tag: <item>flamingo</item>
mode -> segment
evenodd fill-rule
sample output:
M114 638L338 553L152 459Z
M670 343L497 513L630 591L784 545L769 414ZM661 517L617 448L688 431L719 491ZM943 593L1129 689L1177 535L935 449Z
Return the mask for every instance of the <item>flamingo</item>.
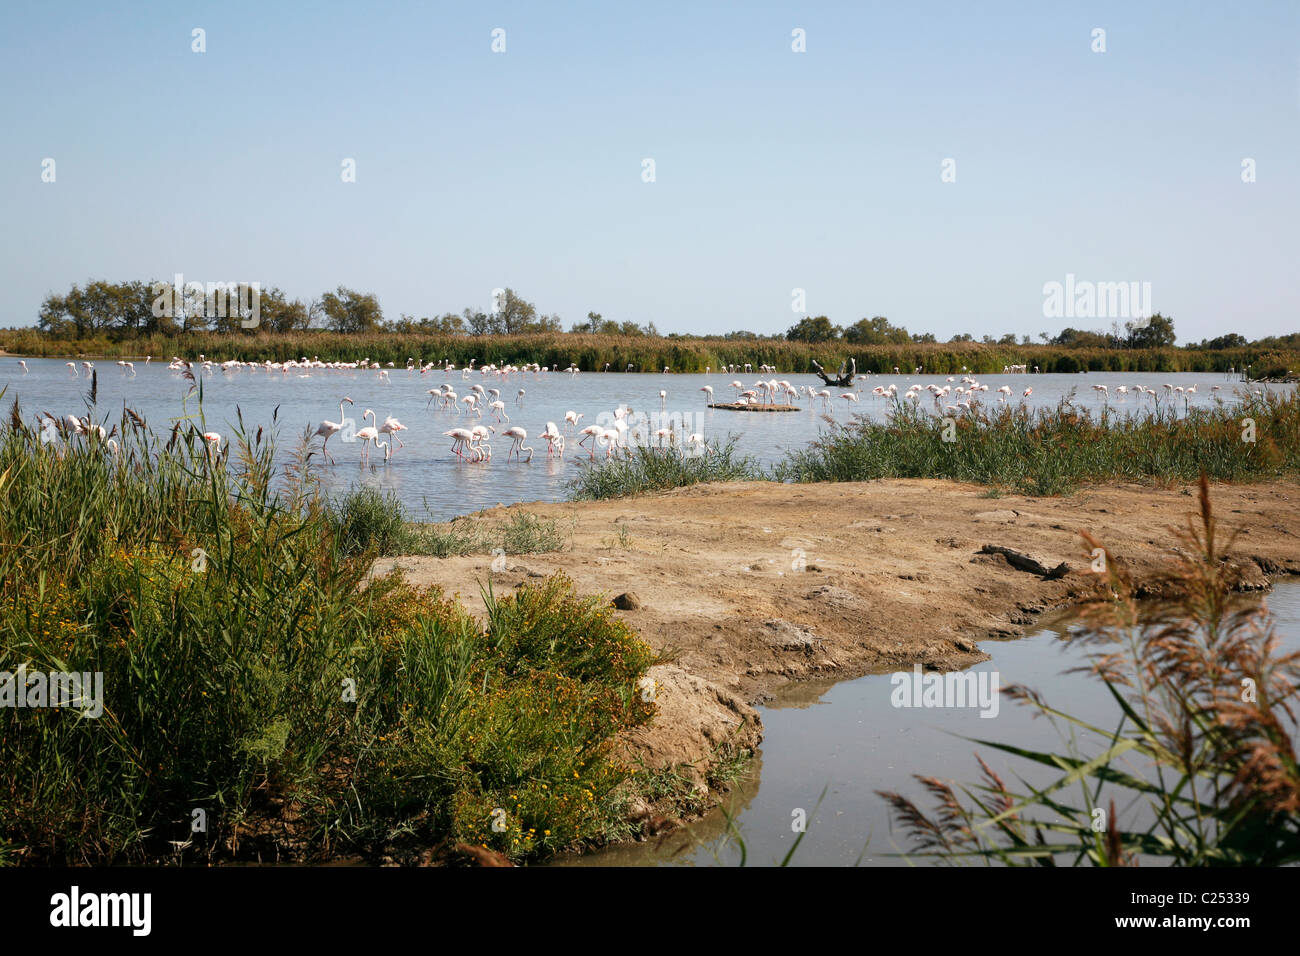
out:
M373 425L363 427L356 432L356 438L363 442L362 455L363 462L368 461L369 449L370 442L377 442L379 433L377 425ZM363 413L363 420L370 416L377 424L377 417L371 409L366 409Z
M495 415L498 422L504 421L509 422L510 420L505 411L505 403L499 399L490 403L489 410Z
M398 447L404 447L404 442L400 438L398 432L409 429L392 415L386 417L384 424L379 428L379 432L389 435L391 440L397 441Z
M562 458L564 450L564 442L563 438L554 422L548 421L545 429L540 436L548 442L548 459L556 452L557 445Z
M582 429L579 433L587 437L580 439L578 443L579 447L585 445L588 440L597 439L602 435L605 430L602 426L596 425L591 425ZM595 446L596 442L592 441L591 450L591 457L594 457Z
M606 458L611 457L614 448L621 437L621 432L616 429L601 429L596 436L596 443L604 442L606 449Z
M461 449L475 437L471 430L462 428L453 428L443 433L443 435L454 439L451 449L453 453L460 457L464 458Z
M571 426L576 427L581 418L584 416L571 410L566 412L565 417L564 416L566 430Z
M523 444L527 437L527 433L525 429L519 426L513 426L504 431L503 435L510 438L512 442L511 448L507 455L507 461L512 453L518 457L521 451L527 451L530 457L525 461L530 462L534 452L533 448Z
M346 396L339 402L340 414L340 419L337 423L326 420L321 421L313 437L324 435L322 450L326 457L330 459L327 449L328 439L342 430L346 422L346 417L344 411L344 403L352 404L353 400Z
M713 390L712 386L707 385L700 388L699 390L706 393L706 405L711 405L713 402Z
M491 426L476 425L471 430L472 436L471 443L474 454L473 462L480 462L490 460L492 454L491 447L486 440L494 431Z
M22 368L25 375L28 374L29 371L25 361L23 360L18 360L18 363Z
M202 434L203 438L207 444L207 448L209 460L212 461L215 453L220 455L220 448L222 441L222 436L218 433L209 431ZM85 434L84 430L81 434Z
M1032 392L1032 387L1026 387L1023 393L1023 397L1027 397L1031 396Z

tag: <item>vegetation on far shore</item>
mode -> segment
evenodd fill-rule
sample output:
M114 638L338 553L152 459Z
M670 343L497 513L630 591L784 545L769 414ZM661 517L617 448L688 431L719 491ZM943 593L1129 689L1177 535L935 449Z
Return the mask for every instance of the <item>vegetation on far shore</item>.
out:
M1251 378L1281 379L1300 369L1300 345L1257 345L1221 350L1169 348L1129 350L1038 345L990 345L976 342L853 346L840 342L822 344L774 339L730 339L723 337L659 337L557 333L481 337L412 333L376 333L345 336L326 331L253 334L209 332L146 336L117 340L99 334L78 340L51 338L33 329L0 330L0 350L28 357L141 359L150 354L157 361L179 357L281 362L306 357L329 361L370 361L404 366L409 359L464 366L537 364L562 370L573 365L585 372L622 371L700 373L729 366L770 365L787 374L811 374L814 359L831 370L853 358L860 373L892 374L893 369L923 368L926 374L998 374L1011 365L1037 366L1042 373L1111 372L1242 372L1249 365Z
M569 486L574 499L622 497L711 481L770 480L800 482L863 481L887 478L940 478L987 485L993 495L1007 489L1029 495L1066 494L1084 483L1111 481L1191 481L1203 471L1216 481L1252 481L1300 475L1300 393L1256 395L1244 388L1233 402L1220 400L1210 407L1187 407L1173 399L1160 399L1153 411L1124 415L1108 406L1097 412L1065 401L1048 408L980 403L946 418L932 415L905 400L895 401L885 422L858 417L843 425L827 417L827 430L804 448L794 450L770 469L761 468L752 458L736 455L733 440L700 455L675 440L663 448L641 447L584 465Z
M376 295L341 287L310 301L291 299L275 286L256 293L245 283L220 283L176 289L168 282L92 280L46 297L33 327L0 330L0 349L16 355L48 357L194 359L201 354L217 360L274 361L316 357L323 361L421 362L578 368L583 371L696 372L730 366L770 365L785 373L810 373L815 359L831 369L852 358L864 374L923 368L927 374L994 373L1019 364L1051 374L1085 371L1221 372L1249 370L1253 378L1281 378L1300 370L1300 333L1249 341L1236 332L1176 349L1173 318L1158 314L1098 332L1066 327L1054 336L1039 332L1040 345L1027 336L960 333L941 344L933 333L913 333L880 315L839 327L826 316L802 317L786 330L767 335L743 329L720 335L660 334L652 321L643 326L590 312L566 331L560 316L544 314L512 289L500 289L493 306L431 316L386 319Z

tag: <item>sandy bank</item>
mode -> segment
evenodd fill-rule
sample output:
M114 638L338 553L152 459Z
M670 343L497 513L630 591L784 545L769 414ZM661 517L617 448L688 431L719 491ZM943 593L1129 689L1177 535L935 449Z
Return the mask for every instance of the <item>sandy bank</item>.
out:
M635 499L573 504L530 503L481 512L464 520L497 522L516 509L555 519L572 538L569 550L507 558L507 571L493 574L490 554L460 558L400 557L377 562L379 573L400 565L417 584L437 584L481 613L478 582L491 578L496 592L563 570L582 592L634 593L640 607L619 611L655 650L676 649L674 663L657 668L659 715L653 727L629 743L651 766L706 760L715 745L732 733L743 747L761 740L761 725L752 706L787 680L908 669L915 662L946 671L987 659L975 640L1020 635L1039 613L1083 597L1092 581L1078 531L1087 528L1132 569L1139 582L1165 564L1174 541L1170 526L1182 527L1195 508L1194 486L1115 485L1091 488L1066 498L987 497L983 488L934 480L797 485L763 482L701 486ZM1213 486L1212 499L1221 523L1244 529L1231 555L1250 587L1267 588L1270 574L1300 573L1300 487L1290 483ZM1068 562L1069 572L1054 579L1016 568L1003 554L981 553L986 544L1027 552L1050 569Z

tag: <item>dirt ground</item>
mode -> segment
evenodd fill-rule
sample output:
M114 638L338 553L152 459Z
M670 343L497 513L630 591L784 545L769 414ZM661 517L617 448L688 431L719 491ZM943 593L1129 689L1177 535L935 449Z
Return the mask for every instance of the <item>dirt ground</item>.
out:
M1196 509L1195 487L1097 486L1064 498L987 497L983 488L939 481L910 480L798 485L763 482L699 486L636 499L562 504L530 503L484 511L463 520L497 522L515 510L555 519L570 540L564 551L507 557L507 571L491 572L491 554L458 558L402 557L377 561L377 573L400 565L414 583L438 585L481 614L478 584L491 578L496 593L563 570L583 593L633 594L637 607L619 612L656 651L675 650L672 663L656 666L658 718L627 745L649 765L692 764L700 777L719 742L753 746L761 740L761 722L753 706L788 680L910 669L915 662L946 671L989 658L975 643L983 638L1021 635L1040 613L1083 599L1094 580L1079 529L1089 530L1142 581L1165 565L1176 542L1171 527L1183 527ZM1221 524L1243 530L1229 558L1241 567L1245 587L1267 588L1269 575L1300 572L1300 488L1291 483L1212 486L1211 498ZM1049 568L1068 562L1069 572L1056 579L1018 569L1001 554L980 553L985 544L1025 551Z

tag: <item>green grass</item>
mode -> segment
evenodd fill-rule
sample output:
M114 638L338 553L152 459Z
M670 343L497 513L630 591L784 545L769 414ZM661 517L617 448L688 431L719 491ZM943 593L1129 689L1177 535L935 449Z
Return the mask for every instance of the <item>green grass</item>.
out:
M565 369L571 362L586 372L623 372L630 364L639 372L704 372L706 366L716 371L727 365L773 365L784 373L811 373L814 359L832 370L852 357L860 372L880 374L922 366L927 374L995 374L1010 365L1038 366L1042 372L1226 372L1252 365L1252 376L1278 376L1300 368L1300 354L1293 349L1264 344L1226 350L1069 348L1049 345L993 345L975 342L855 346L841 341L813 344L786 340L782 336L730 340L720 336L637 336L554 333L500 336L480 336L385 332L343 334L320 330L279 333L190 331L182 334L133 336L100 332L81 339L54 338L34 328L0 330L0 347L15 355L51 357L122 358L175 355L195 361L200 353L214 360L281 361L314 355L325 361L354 361L363 358L404 367L408 357L440 363L449 360L461 368L473 360L480 364L538 364Z
M1244 394L1238 402L1176 412L1167 402L1150 414L1123 416L1108 408L1095 413L1064 400L1053 408L1030 409L1024 406L978 406L951 417L951 426L907 402L896 403L886 423L859 420L832 429L807 447L792 453L773 472L778 481L864 481L883 478L945 478L1037 495L1065 494L1083 483L1120 480L1190 481L1204 471L1215 481L1269 480L1300 472L1300 396L1288 396ZM1243 441L1246 418L1254 422L1254 441Z
M844 425L831 423L826 433L766 471L749 457L736 455L734 438L706 455L693 456L676 447L638 446L612 458L584 463L568 489L571 500L615 498L714 481L771 480L790 482L866 481L889 478L937 478L986 485L986 497L998 497L1009 491L1036 496L1067 494L1084 483L1112 481L1191 481L1204 471L1215 481L1267 480L1300 474L1300 395L1254 394L1243 390L1235 402L1218 401L1211 407L1175 409L1167 399L1147 414L1122 415L1108 407L1096 412L1064 399L1054 408L978 404L947 419L936 417L907 401L896 402L884 423L859 417ZM1253 423L1253 441L1246 440L1248 423Z
M335 527L342 551L348 555L424 555L446 557L502 551L506 554L530 554L563 550L568 540L556 521L525 512L513 512L503 524L461 518L442 525L410 523L404 507L393 492L383 493L371 488L353 489L327 505L327 518Z
M602 839L609 795L632 774L613 754L618 735L651 719L635 685L653 660L650 650L597 598L580 598L562 576L489 600L483 623L436 591L415 590L397 574L370 581L370 558L406 532L391 499L364 492L337 504L321 499L302 446L284 478L276 477L270 433L234 434L218 456L200 438L201 417L180 422L166 442L125 414L109 433L119 448L66 435L47 446L17 408L0 430L0 670L102 672L104 715L94 720L69 709L0 708L0 860L8 863L95 864L235 858L314 859L341 853L382 854L464 840L526 861ZM519 515L502 529L500 540L521 548L554 546L557 532L546 523ZM195 809L206 812L206 832L191 830Z
M708 482L753 480L763 476L752 457L738 455L735 449L737 439L729 436L728 441L697 455L675 443L662 447L643 445L633 446L610 458L598 458L589 463L579 462L579 475L570 481L569 492L573 501L623 497Z

